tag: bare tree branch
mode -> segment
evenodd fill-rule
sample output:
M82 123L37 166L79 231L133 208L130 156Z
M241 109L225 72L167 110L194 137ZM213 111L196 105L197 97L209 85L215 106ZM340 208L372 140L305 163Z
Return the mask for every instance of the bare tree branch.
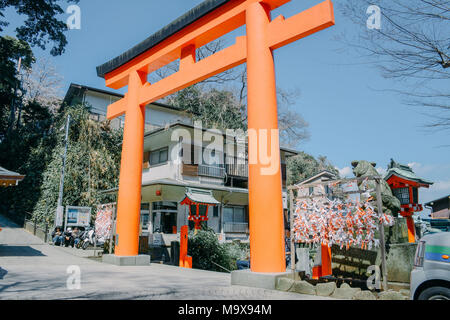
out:
M345 41L347 45L358 49L366 54L366 58L379 68L384 77L396 79L404 82L406 89L398 92L408 97L405 104L424 107L429 110L439 111L436 122L427 127L450 127L450 121L446 115L450 113L449 107L450 90L446 92L437 92L435 83L450 80L450 0L379 0L375 4L381 8L382 24L380 29L367 29L366 22L368 17L366 13L368 6L375 3L368 0L348 0L340 6L343 14L361 27L358 40Z

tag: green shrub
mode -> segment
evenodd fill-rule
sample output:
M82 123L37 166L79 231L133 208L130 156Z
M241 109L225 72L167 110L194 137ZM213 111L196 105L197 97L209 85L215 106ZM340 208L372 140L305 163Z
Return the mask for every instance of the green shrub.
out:
M217 236L212 229L204 228L203 230L199 230L195 235L193 231L189 233L188 242L188 255L192 256L193 260L193 268L212 271L227 272L224 268L230 271L236 270L236 260L246 260L249 255L249 244L247 243L234 242L230 243L219 243Z
M230 256L233 261L234 266L236 267L236 260L248 260L250 250L249 249L249 244L247 243L242 243L238 241L234 241L232 242L223 244Z
M192 256L193 264L193 268L213 271L228 272L217 265L219 265L228 270L234 270L233 260L225 245L220 244L214 231L208 229L206 230L200 230L195 234L191 232L188 238L188 255Z

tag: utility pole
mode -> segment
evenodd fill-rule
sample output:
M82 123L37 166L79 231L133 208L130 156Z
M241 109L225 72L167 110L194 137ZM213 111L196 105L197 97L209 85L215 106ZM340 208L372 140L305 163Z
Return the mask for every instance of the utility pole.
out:
M17 81L15 84L13 97L12 97L10 109L10 117L7 131L8 135L11 133L15 124L15 118L16 110L15 106L16 102L16 97L19 83ZM16 71L19 77L19 75L21 67L22 59L23 58L19 57Z
M63 208L62 204L63 196L64 181L65 171L67 152L68 146L68 137L70 122L70 113L67 118L66 126L65 141L65 149L63 157L63 164L61 174L59 192L57 208L55 219L55 228L57 225L58 219L58 215L61 215L61 210L63 213Z
M18 117L17 122L16 129L18 129L20 125L20 121L21 117L22 109L23 106L22 105L23 101L22 100L19 104L18 109ZM22 76L20 75L21 65L22 60L21 57L19 59L17 71L18 75L20 77L21 83L22 81ZM23 97L23 92L22 95ZM17 88L17 86L15 87ZM15 90L17 91L17 89Z

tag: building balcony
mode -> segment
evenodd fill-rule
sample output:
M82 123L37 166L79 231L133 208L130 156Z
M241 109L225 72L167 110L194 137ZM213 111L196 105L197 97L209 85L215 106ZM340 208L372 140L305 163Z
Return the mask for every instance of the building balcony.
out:
M223 179L225 176L225 168L216 166L200 165L198 165L198 174L199 176L203 176L210 177L219 178Z
M231 177L241 177L248 178L248 161L249 160L240 158L232 157L226 157L225 166L227 175Z

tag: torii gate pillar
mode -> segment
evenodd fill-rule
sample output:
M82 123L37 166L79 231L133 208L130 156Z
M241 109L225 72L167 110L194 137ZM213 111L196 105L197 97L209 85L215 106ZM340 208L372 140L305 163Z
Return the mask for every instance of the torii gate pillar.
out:
M250 154L254 152L258 153L263 144L268 142L260 139L262 130L267 130L267 136L271 137L272 130L278 130L278 121L275 72L273 54L267 43L268 27L270 20L270 9L266 4L258 2L250 4L246 11L247 43L247 67L248 101L247 106L248 118L248 130L254 130L258 135L257 148L251 144L257 143L249 138L249 159L259 159L258 155ZM251 270L255 272L286 272L284 240L284 222L283 217L281 171L277 170L274 174L263 175L260 171L266 166L259 161L255 164L249 164L249 200L250 250L250 262ZM269 142L275 146L265 150L279 150L279 138ZM273 162L280 164L280 153L271 154Z
M139 246L140 212L141 206L141 188L142 178L143 156L144 128L145 120L145 105L143 108L139 103L139 91L146 81L146 75L140 73L137 71L130 73L128 82L127 105L127 112L125 118L121 159L121 165L117 208L116 237L115 256L134 256L138 254Z

